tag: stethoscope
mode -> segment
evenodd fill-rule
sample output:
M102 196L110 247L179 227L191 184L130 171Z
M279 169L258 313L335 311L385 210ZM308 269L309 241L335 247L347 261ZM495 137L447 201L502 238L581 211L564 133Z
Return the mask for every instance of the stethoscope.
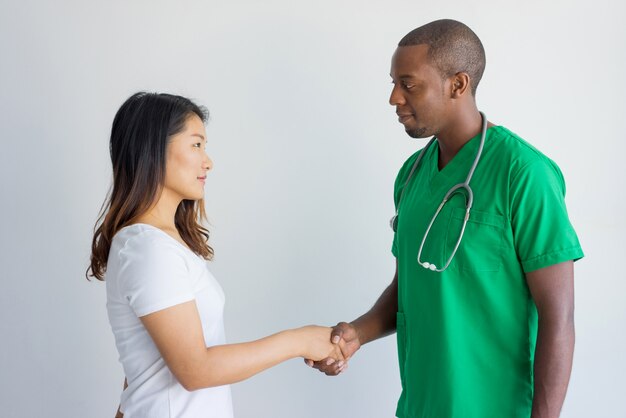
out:
M487 127L487 119L484 113L480 112L482 119L482 125L480 143L475 159L465 181L454 186L447 192L427 228L420 245L417 257L417 263L429 270L437 272L442 272L446 270L450 264L462 240L473 202L473 192L469 184L480 158L484 145ZM467 196L464 195L466 202L466 210L461 231L454 248L451 254L443 268L438 268L435 264L421 260L422 251L431 228L442 209L451 197L463 188L466 192ZM398 216L398 209L407 185L412 177L422 158L426 151L436 138L434 136L421 151L412 168L405 182L396 206L396 214L390 219L390 225L394 232L397 232Z

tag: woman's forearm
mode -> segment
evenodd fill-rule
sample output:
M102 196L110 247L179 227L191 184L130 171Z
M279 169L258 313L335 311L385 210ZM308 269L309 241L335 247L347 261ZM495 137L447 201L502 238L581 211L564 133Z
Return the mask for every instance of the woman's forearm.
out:
M205 350L203 358L196 362L197 368L179 371L177 377L182 385L188 390L192 390L234 383L244 380L260 372L287 360L298 357L312 357L319 359L331 356L339 361L343 359L339 347L329 342L330 328L317 326L307 326L300 328L283 331L255 341L235 344L230 344L210 347Z
M206 347L202 331L202 327L195 303L190 301L141 317L143 323L168 367L183 387L189 390L234 383L250 377L268 368L294 357L301 357L320 359L332 356L338 359L341 355L339 349L330 342L330 327L308 326L280 332L252 342Z
M277 333L255 341L242 343L214 346L206 349L204 361L199 362L201 370L189 370L182 376L178 376L179 380L187 390L192 390L234 383L244 380L262 371L289 359L297 357L302 354L297 342L297 330L289 330Z

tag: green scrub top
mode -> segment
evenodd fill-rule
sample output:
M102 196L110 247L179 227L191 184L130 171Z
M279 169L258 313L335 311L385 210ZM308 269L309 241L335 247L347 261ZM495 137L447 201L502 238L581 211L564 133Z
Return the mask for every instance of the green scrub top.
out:
M391 250L398 260L399 277L397 325L397 338L402 390L396 413L400 418L528 418L531 413L533 390L533 365L537 328L537 312L525 279L525 273L565 261L583 258L583 253L566 211L564 179L557 165L515 134L503 127L497 126L488 129L482 155L470 184L474 194L474 202L462 241L448 269L441 274L425 269L417 263L418 249L428 224L447 191L454 185L464 181L476 155L481 135L472 138L442 170L438 169L438 145L435 141L427 151L407 186L398 209L398 225ZM443 267L453 249L461 229L465 210L465 199L457 193L445 206L432 227L422 253L422 260ZM407 160L397 176L394 193L396 206L407 177L418 153Z

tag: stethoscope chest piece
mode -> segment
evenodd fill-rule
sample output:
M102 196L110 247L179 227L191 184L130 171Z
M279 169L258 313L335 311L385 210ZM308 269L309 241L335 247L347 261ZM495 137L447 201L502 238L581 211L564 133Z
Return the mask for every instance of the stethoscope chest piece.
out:
M397 232L398 215L396 213L390 220L390 226L394 233Z

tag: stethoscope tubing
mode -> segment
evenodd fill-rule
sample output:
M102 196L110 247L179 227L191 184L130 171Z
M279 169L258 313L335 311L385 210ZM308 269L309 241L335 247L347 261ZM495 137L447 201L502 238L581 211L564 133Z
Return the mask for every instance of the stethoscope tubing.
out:
M464 182L455 185L447 192L430 222L425 232L421 242L417 256L417 262L423 267L432 271L441 273L447 269L456 253L463 237L470 215L470 211L473 204L473 192L470 186L470 182L480 159L484 146L487 127L487 118L483 112L479 112L482 118L481 136L478 150L472 165ZM421 260L422 251L433 224L441 211L450 198L461 189L466 190L466 210L461 231L451 254L444 266L439 269L435 264ZM390 224L395 233L397 228L399 207L406 188L426 151L436 138L434 136L421 151L412 168L405 182L396 206L396 215L390 220Z

